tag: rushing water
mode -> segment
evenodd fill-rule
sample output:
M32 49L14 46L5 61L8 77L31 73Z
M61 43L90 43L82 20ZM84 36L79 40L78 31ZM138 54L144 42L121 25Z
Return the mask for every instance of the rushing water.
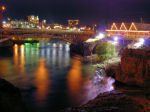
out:
M71 58L70 56L69 45L65 44L64 45L60 44L58 45L50 43L42 44L36 43L38 44L29 44L19 45L15 44L13 48L13 57L0 57L0 76L13 84L20 89L25 103L28 108L31 112L52 112L72 106L78 106L83 104L94 98L101 92L109 91L113 89L112 86L113 80L110 78L105 78L102 83L96 84L93 82L97 81L97 76L91 81L88 76L82 69L85 66L81 62L81 58L77 57ZM92 75L95 73L91 74Z

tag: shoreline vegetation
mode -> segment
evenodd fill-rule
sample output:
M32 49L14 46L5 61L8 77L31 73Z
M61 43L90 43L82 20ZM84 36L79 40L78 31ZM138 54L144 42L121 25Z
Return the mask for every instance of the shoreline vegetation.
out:
M94 75L95 75L95 74L93 74L94 73L96 72L94 71L96 71L98 67L104 68L106 70L106 74L109 76L112 76L113 78L113 73L114 69L115 69L119 66L120 62L120 57L113 57L113 58L103 61L104 62L93 63L90 61L88 62L88 66L85 66L87 67L83 68L84 72L88 75L91 75L91 76L92 77ZM83 59L83 63L85 63L87 64L87 60L86 62L84 61L88 59L86 58L88 57L84 57Z

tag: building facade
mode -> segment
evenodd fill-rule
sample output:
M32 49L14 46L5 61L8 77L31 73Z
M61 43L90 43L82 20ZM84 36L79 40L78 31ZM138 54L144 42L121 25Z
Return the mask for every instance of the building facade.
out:
M26 29L37 28L37 25L33 23L23 20L12 20L14 21L10 21L11 28L15 28Z
M79 25L79 20L68 20L68 26L71 27L75 27Z
M39 17L37 16L32 15L28 16L28 22L34 23L35 24L39 24Z
M136 40L140 38L149 38L150 36L150 24L138 23L113 23L110 28L111 29L108 29L106 30L108 38L109 37L119 36L121 38L132 40Z

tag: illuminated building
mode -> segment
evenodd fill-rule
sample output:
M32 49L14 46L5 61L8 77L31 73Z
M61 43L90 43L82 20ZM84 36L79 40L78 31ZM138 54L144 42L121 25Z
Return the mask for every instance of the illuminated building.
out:
M39 17L37 16L32 15L28 16L28 22L35 23L35 24L39 24Z
M63 27L63 25L57 24L48 24L45 26L48 26L52 29L62 29Z
M52 28L57 29L62 29L62 25L58 24L54 24L54 27Z
M79 20L68 20L68 26L71 27L75 27L79 25Z
M150 36L150 24L139 23L135 23L131 22L133 23L113 23L110 28L111 29L108 29L106 30L107 34L108 37L112 37L117 36L128 40L128 39L132 40L136 40L140 38L149 38Z
M10 22L3 21L2 24L3 22L3 28L8 28L6 29L12 28L12 24L11 26Z
M91 27L83 26L82 26L78 29L81 31L89 31L93 29Z
M24 29L37 28L37 25L33 23L27 22L29 21L19 20L12 20L14 21L10 21L10 24L11 28L19 28Z

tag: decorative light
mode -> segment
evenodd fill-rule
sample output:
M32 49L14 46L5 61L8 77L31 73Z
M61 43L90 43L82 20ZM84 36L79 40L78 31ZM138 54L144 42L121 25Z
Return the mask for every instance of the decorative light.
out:
M122 23L120 29L121 30L127 30L127 29L124 23Z
M137 29L134 23L132 22L131 26L130 26L129 30L133 30L137 31Z
M118 29L115 23L113 23L112 27L111 25L111 30L117 30Z
M138 32L141 33L139 32L145 33L149 33L149 31L136 31L132 30L134 31L130 30L125 31L123 32L136 32L134 33ZM105 31L112 32L110 31L115 32L119 32L124 30L107 30Z

